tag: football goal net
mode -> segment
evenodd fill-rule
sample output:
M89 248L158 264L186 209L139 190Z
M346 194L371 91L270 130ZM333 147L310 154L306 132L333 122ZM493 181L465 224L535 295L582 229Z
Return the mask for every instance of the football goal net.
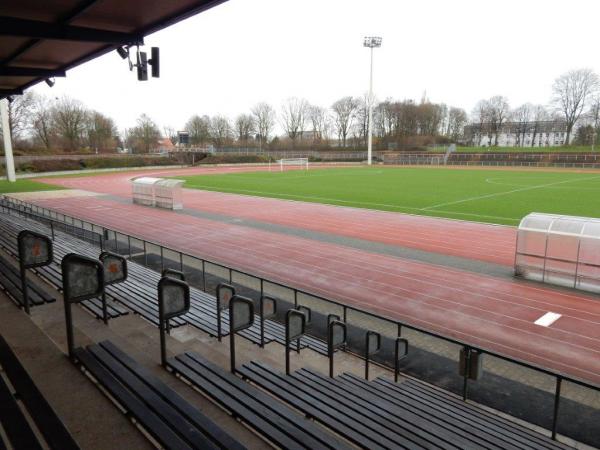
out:
M291 169L297 169L295 168L301 169L308 170L308 158L289 158L287 159L281 159L277 161L279 163L280 171Z

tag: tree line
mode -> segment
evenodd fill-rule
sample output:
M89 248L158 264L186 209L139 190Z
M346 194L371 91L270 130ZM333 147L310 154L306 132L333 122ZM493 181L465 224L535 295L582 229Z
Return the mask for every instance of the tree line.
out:
M488 140L488 146L498 146L498 136L509 121L512 126L512 130L516 137L516 145L521 147L525 146L525 133L531 134L533 138L529 145L533 146L537 135L540 131L543 122L554 121L563 124L566 133L565 144L571 143L571 134L576 130L575 140L577 144L588 145L595 141L598 136L600 121L600 79L597 74L590 69L580 69L569 71L556 78L552 87L552 96L548 105L525 103L511 110L508 98L498 95L478 102L472 112L472 124L478 129L480 134L486 135ZM474 133L474 137L480 138Z
M464 127L469 123L469 115L461 108L431 102L424 97L421 101L388 99L378 102L365 95L342 97L327 107L312 104L303 98L293 97L286 99L278 110L267 102L261 102L232 119L220 114L211 116L196 114L190 117L181 129L188 132L190 146L249 146L278 148L304 146L319 147L364 148L367 142L369 105L373 104L373 134L375 142L388 148L390 144L426 144L438 142L456 142L462 140ZM161 137L169 138L175 143L177 139L177 131L169 126L161 128L148 115L143 114L138 118L135 126L119 132L113 119L86 106L78 100L66 97L51 100L32 91L15 98L9 104L9 122L15 147L72 152L84 149L94 152L107 152L122 148L130 149L135 153L146 153L156 148ZM520 136L534 124L549 120L563 120L566 127L567 141L578 123L578 141L597 137L600 123L600 85L598 76L590 69L580 69L567 72L556 79L553 86L553 96L548 106L526 103L512 110L507 97L499 95L478 102L470 117L472 125L477 125L488 134L489 145L498 145L498 135L508 121L518 128L516 135Z

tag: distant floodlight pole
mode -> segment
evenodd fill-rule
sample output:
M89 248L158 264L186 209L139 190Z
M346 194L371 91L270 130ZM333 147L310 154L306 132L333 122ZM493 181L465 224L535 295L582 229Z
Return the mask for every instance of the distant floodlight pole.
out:
M369 101L368 110L368 165L372 165L372 125L373 115L372 111L373 95L373 49L381 46L382 41L382 37L365 37L363 42L363 46L370 48L370 75L369 92L368 103Z

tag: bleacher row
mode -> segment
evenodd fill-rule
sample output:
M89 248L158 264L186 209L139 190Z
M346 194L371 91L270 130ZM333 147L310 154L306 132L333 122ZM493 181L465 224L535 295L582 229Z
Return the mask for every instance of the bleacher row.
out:
M348 373L332 379L306 368L286 375L259 362L244 364L235 374L215 364L196 352L187 352L168 359L166 368L277 448L294 449L348 448L387 449L560 449L568 447L526 428L416 380L404 380L396 384L382 377L368 382ZM243 445L175 391L109 341L74 350L73 359L95 383L149 435L157 446L170 449L244 449ZM131 264L127 282L106 288L113 301L123 304L154 324L158 321L155 285L160 276L145 267ZM206 293L194 290L191 311L173 324L188 323L210 334L214 333L215 300ZM14 255L14 247L11 243L20 229L43 228L24 218L0 214L0 246ZM55 258L60 259L70 251L97 258L97 249L59 232L54 240ZM51 410L45 409L67 444L47 439L44 447L58 449L77 447ZM1 424L10 444L16 449L17 424L4 420L8 411L0 407ZM38 273L58 289L62 288L60 270L54 263L47 271L40 269ZM19 398L29 398L36 389L32 383L18 391ZM271 341L277 340L280 325L274 322L268 335ZM246 337L256 342L254 327L246 330ZM0 365L4 366L4 351L0 344ZM0 450L7 446L0 432ZM20 431L33 439L35 433ZM12 359L11 366L19 365Z
M109 302L109 317L114 318L127 314L129 309L158 327L158 305L156 297L156 287L161 275L148 268L130 261L128 265L128 279L123 283L107 286L106 291ZM56 230L54 244L56 264L35 269L38 274L58 290L62 290L62 276L59 261L67 254L73 252L96 259L99 253L97 248L86 242L72 237ZM214 297L200 290L191 288L192 307L185 317L172 319L171 329L188 324L213 336L217 335L216 301ZM0 216L0 246L12 255L17 257L16 237L19 231L26 228L42 233L48 233L46 227L28 219L13 215L9 217ZM285 345L285 330L282 324L269 320L265 320L265 344L275 341ZM300 339L300 349L308 347L322 354L326 354L327 348L323 342L308 335ZM83 307L91 312L98 318L102 318L102 307L100 299L91 299L82 303ZM257 320L254 326L242 332L242 336L257 344L261 343L259 321ZM229 320L228 311L222 311L222 335L228 335Z

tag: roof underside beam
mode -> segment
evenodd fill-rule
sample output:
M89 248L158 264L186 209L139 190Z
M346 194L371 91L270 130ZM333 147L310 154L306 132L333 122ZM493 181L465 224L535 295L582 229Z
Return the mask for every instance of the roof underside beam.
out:
M135 44L142 44L143 38L134 34L82 27L49 23L12 17L0 16L0 35L9 36L15 36L42 39L48 39L104 43L120 45Z
M40 77L65 77L67 73L63 70L58 70L37 68L19 67L4 67L0 66L0 76L7 76Z
M0 99L14 95L22 95L23 93L22 89L0 89Z

